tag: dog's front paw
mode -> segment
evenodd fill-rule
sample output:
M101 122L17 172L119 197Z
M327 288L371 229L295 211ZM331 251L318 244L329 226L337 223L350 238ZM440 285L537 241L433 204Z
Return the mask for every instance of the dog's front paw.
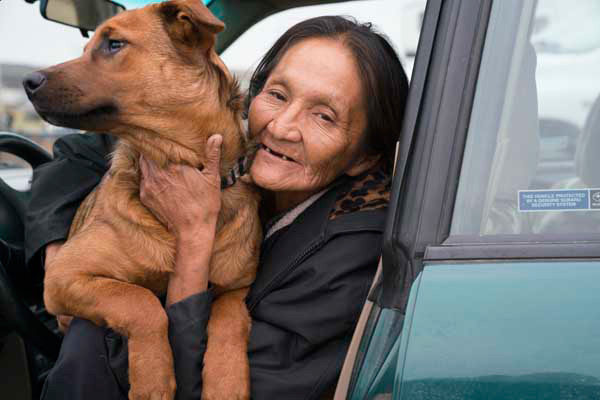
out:
M245 388L241 382L237 382L237 387L235 382L231 381L233 382L229 382L230 386L222 388L213 385L203 386L202 393L202 400L250 400L250 394L249 387Z
M172 355L171 350L169 346L161 346L154 343L151 345L145 346L131 341L128 343L129 351L129 374L130 388L128 396L130 400L173 400L175 396L176 385Z
M214 387L213 385L203 386L202 393L202 400L249 400L250 398L249 388L244 388L240 386L242 386L238 381L238 386L233 385L235 382L229 382L234 386L231 386L225 389L225 388ZM226 394L225 390L229 390Z
M130 366L130 370L129 377L130 381L129 400L173 400L175 396L176 385L174 373L171 364L168 369L158 365L151 366L152 363L149 363L142 368Z
M248 360L245 348L235 349L226 346L216 351L215 347L208 346L207 350L204 357L202 400L246 400L250 399L250 374Z

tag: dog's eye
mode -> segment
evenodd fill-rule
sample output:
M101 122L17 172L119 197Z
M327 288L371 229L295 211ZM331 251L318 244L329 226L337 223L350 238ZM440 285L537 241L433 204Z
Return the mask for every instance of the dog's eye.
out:
M122 49L126 43L123 41L109 39L108 44L108 52L111 53L115 53Z

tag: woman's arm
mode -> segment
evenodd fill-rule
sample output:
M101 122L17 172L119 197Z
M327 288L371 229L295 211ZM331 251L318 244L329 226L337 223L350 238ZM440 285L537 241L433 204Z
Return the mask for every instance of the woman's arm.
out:
M47 244L57 241L64 241L67 237L72 220L80 204L99 182L109 167L109 156L117 140L112 136L106 134L88 133L66 135L55 142L53 150L54 156L53 160L36 168L33 172L31 196L26 215L25 228L26 257L28 265L34 257L39 257Z
M177 384L177 399L201 398L203 358L206 347L206 329L210 313L212 294L208 289L209 268L216 231L216 227L221 205L220 171L219 164L222 139L221 135L213 135L207 142L205 166L202 171L188 166L172 165L165 169L160 169L153 164L142 158L140 162L142 177L140 189L140 197L142 201L176 238L175 269L169 279L166 303L166 309L169 319L169 336L174 358Z
M140 188L140 200L167 228L175 236L176 244L175 270L169 279L166 305L170 305L198 292L205 291L208 287L209 266L212 253L218 217L221 207L220 176L219 172L221 135L213 135L207 142L205 166L202 171L192 167L183 165L171 165L162 170L142 157L140 161L142 176Z

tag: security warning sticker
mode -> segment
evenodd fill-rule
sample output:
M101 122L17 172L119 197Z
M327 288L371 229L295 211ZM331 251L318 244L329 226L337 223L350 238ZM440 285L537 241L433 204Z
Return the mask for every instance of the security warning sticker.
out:
M600 210L600 189L560 189L558 190L524 190L518 192L518 204L520 212L553 211L579 211Z

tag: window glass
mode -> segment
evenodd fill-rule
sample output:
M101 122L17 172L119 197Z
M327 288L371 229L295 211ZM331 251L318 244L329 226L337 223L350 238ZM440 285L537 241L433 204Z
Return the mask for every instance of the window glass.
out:
M579 0L577 7L570 7L560 0L544 0L539 3L536 12L532 41L537 50L546 53L584 53L592 50L600 46L600 24L591 23L593 17L600 15L600 2L593 0ZM575 30L573 25L575 21L590 21L576 28Z
M375 304L361 342L358 354L363 358L358 360L361 364L353 384L350 400L359 400L367 398L382 398L386 395L391 395L396 373L398 351L400 343L400 335L404 319L404 315L397 310L381 309Z
M407 340L412 322L413 313L419 289L422 274L419 274L411 288L408 302L405 314L393 309L382 309L374 305L361 341L354 369L354 376L349 389L348 399L353 400L371 399L376 400L387 400L400 398L397 394L399 380L403 373L404 354L408 344Z
M49 151L56 138L72 130L55 127L47 123L40 118L27 98L22 86L22 78L30 72L77 57L81 54L87 40L75 29L56 23L49 22L41 17L38 4L29 4L24 1L0 1L0 130L21 134L31 139ZM4 153L0 153L0 177L9 185L20 190L28 189L31 171L23 160Z
M555 0L505 0L494 2L487 33L474 101L451 229L451 234L467 235L526 234L554 234L600 232L600 170L596 162L600 144L600 35L600 2L593 0L570 2Z

